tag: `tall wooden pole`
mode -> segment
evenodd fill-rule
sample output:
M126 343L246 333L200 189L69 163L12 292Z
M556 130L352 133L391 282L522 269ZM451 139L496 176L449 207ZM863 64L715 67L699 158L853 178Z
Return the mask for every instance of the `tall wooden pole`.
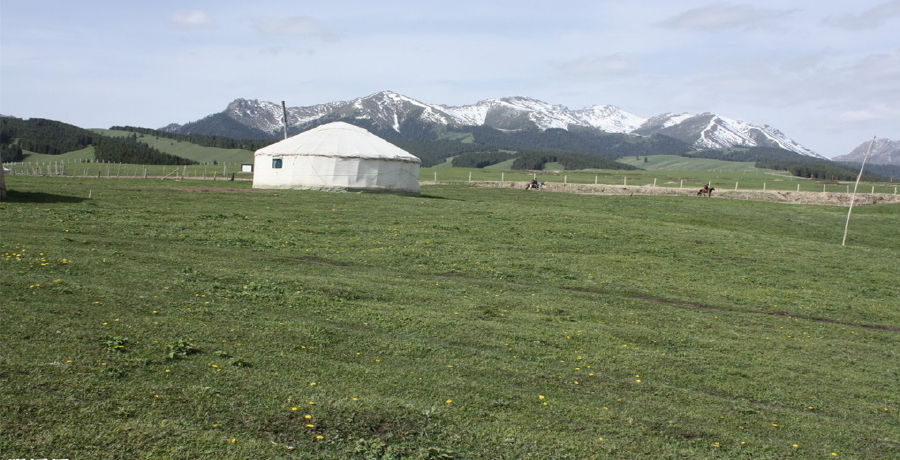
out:
M845 246L848 231L849 223L854 203L858 185L860 181L864 168L865 164L874 145L875 138L874 135L867 150L861 165L860 171L856 180L851 198L851 200L848 211L842 242L842 246Z
M282 101L283 115L284 140L285 139L287 139L287 127L288 119L285 101Z

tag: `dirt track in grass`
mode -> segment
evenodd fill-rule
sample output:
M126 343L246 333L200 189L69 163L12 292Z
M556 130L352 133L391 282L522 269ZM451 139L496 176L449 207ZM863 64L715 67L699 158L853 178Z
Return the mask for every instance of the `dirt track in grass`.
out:
M790 191L778 190L714 190L711 199L733 199L800 204L840 206L848 206L851 201L852 194L847 193ZM698 199L706 198L697 196L697 190L665 187L612 185L604 184L570 184L548 183L543 186L543 192L561 192L583 194L606 195L673 195L694 196ZM900 195L881 193L857 193L854 205L865 205L885 203L900 203ZM515 188L522 189L525 193L526 182L473 182L472 185L497 188ZM539 193L535 191L526 191L530 193Z

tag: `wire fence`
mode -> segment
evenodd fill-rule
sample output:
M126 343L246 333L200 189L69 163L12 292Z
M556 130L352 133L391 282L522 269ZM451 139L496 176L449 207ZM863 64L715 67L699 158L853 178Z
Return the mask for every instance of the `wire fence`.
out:
M144 165L96 162L85 160L64 160L62 161L7 163L3 163L8 175L54 176L73 177L123 178L170 179L180 180L184 178L214 180L248 180L251 176L246 170L246 164L238 163L211 163L192 165Z
M787 191L833 193L850 193L852 182L802 178L771 172L751 173L660 171L504 171L484 169L443 167L439 168L421 168L419 180L424 184L494 182L510 187L519 186L524 187L533 180L546 184L567 185L578 184L610 185L688 190L698 190L706 184L720 191ZM245 163L211 163L191 165L144 165L96 162L85 159L71 159L60 161L5 163L4 167L7 175L113 178L131 178L177 180L185 179L214 180L252 180L251 168ZM897 195L900 183L891 182L872 182L861 184L858 193Z
M677 175L683 171L605 171L601 172L579 171L564 172L524 171L470 170L462 168L430 168L420 173L420 180L424 183L452 183L493 182L510 186L514 184L524 187L534 179L544 184L565 185L608 185L675 189L699 191L705 184L719 191L782 191L840 193L850 193L853 182L804 178L768 172L747 174L720 172L687 172L683 175ZM897 195L900 183L890 182L870 183L860 186L859 193Z

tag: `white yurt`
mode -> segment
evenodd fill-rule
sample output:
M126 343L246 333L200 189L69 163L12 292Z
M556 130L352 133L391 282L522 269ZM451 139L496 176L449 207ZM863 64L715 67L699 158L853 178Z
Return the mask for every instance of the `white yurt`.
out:
M419 193L419 173L420 159L362 128L343 122L332 122L299 134L258 150L254 153L253 188L274 189L297 188L336 188L396 190Z

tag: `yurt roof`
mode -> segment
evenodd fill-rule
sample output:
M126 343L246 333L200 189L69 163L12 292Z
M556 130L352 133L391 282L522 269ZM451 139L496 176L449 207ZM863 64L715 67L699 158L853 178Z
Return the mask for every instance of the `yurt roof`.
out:
M257 150L255 155L304 155L374 159L381 159L421 163L419 158L362 128L343 122L333 122L312 129Z

